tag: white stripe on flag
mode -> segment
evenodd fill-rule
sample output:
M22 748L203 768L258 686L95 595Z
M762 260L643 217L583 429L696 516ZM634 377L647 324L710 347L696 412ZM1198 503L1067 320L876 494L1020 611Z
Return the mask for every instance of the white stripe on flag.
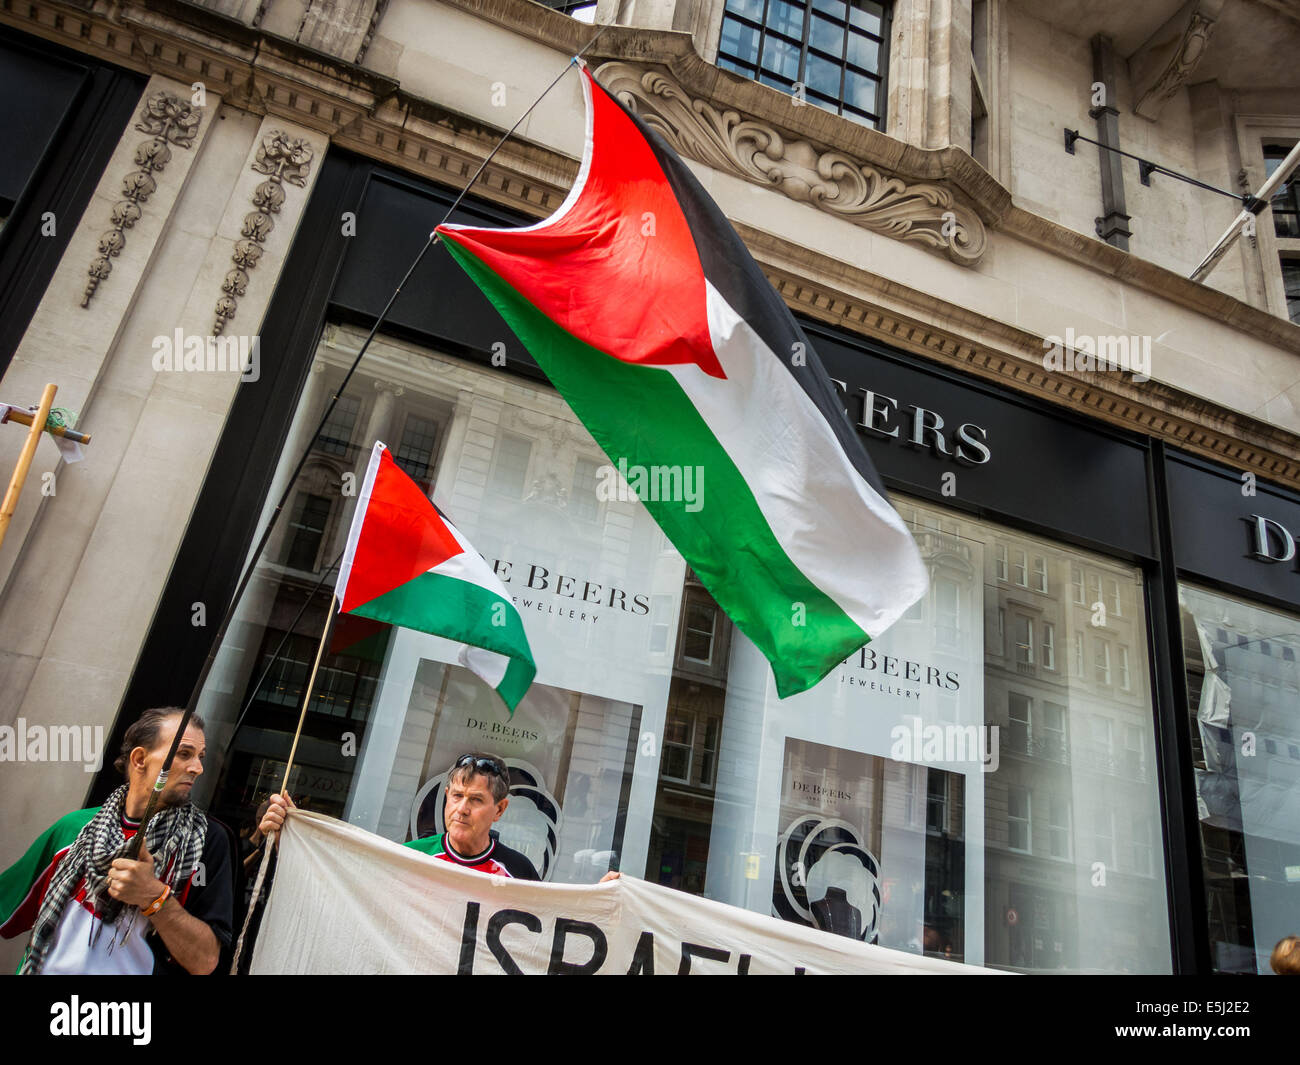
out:
M889 628L925 591L929 582L917 548L899 514L857 473L821 412L761 338L707 281L709 333L727 380L710 377L693 364L668 367L749 486L774 535L796 567L873 638Z
M335 593L340 610L344 602L351 569L380 461L381 454L387 447L381 442L377 441L374 445L361 490L358 497L336 583Z

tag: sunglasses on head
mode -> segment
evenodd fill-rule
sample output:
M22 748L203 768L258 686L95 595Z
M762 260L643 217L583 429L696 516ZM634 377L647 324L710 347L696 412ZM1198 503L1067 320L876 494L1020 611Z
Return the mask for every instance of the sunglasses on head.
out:
M504 769L494 758L476 757L467 754L458 759L454 768L458 769L468 766L472 766L476 769L497 776L504 776Z

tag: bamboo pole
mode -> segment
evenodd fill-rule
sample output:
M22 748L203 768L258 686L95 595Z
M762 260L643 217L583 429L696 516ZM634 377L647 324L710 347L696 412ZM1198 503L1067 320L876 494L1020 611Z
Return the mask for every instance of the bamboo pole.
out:
M52 383L45 386L40 405L31 423L31 427L23 447L0 509L0 545L2 545L33 459L41 434L44 430L58 387Z

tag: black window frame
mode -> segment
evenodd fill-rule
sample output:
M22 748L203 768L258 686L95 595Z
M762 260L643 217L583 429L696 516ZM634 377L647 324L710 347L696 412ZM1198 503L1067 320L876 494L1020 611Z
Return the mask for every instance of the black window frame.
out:
M883 0L869 0L881 9L879 35L853 25L851 15L842 21L820 11L814 12L814 0L761 0L763 11L760 21L732 9L730 1L724 8L722 19L723 31L728 19L758 34L757 54L753 62L724 51L721 34L715 65L774 88L793 93L796 85L802 86L802 97L814 105L882 131L887 117L888 64L893 5ZM763 63L769 39L799 50L798 72L794 81L764 68ZM839 66L839 88L836 98L809 87L807 75L810 56ZM768 22L772 6L776 1L803 7L803 22L799 40L772 28ZM849 73L869 79L876 84L876 112L871 112L845 101L845 86ZM814 16L843 29L839 57L812 45L812 28ZM849 61L849 44L854 34L876 43L879 50L878 70L874 71ZM844 0L847 13L854 0Z

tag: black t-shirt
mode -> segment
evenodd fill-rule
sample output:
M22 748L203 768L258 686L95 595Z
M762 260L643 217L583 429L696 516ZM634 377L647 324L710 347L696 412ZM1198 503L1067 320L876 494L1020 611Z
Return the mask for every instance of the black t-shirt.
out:
M209 815L200 865L193 875L180 901L187 913L207 923L218 940L222 957L212 975L225 974L229 965L229 952L232 936L233 886L234 875L231 859L231 846L228 827ZM155 974L186 974L186 970L173 960L161 936L155 930L147 938L155 958Z

